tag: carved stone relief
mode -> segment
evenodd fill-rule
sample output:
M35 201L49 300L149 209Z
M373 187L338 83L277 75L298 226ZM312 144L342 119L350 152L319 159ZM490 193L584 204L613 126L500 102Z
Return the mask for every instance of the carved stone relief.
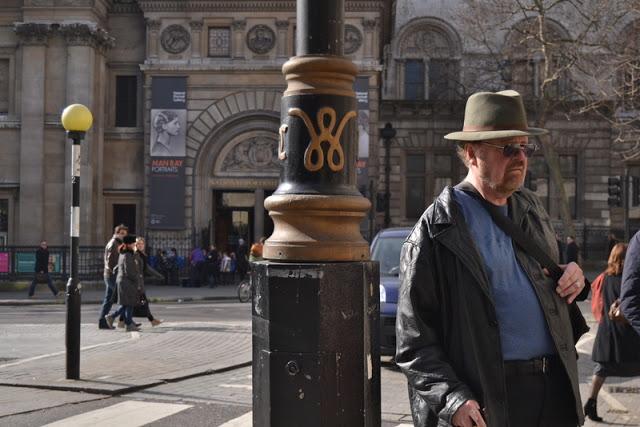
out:
M178 54L183 52L190 46L190 34L183 26L175 24L169 26L162 31L161 36L161 45L166 52L173 54Z
M450 56L453 52L453 47L447 35L435 28L431 27L424 27L416 29L403 40L401 46L401 51L403 56L409 54L424 54L430 57L441 57L445 58Z
M356 52L360 48L362 44L362 34L358 28L350 24L346 24L344 28L344 54L352 54Z
M247 34L247 44L250 50L258 54L266 54L275 46L276 36L273 30L269 27L265 25L257 25L252 27Z
M280 162L278 159L278 143L276 139L262 135L247 139L233 147L226 156L222 164L221 172L233 174L242 173L253 173L257 175L272 175L280 171Z

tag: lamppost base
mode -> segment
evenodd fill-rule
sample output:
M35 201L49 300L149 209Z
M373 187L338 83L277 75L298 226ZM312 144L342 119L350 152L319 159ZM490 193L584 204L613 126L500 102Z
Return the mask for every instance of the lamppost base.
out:
M66 330L65 340L66 350L66 379L78 380L80 377L80 336L81 314L81 295L77 283L70 277L66 286L65 297L67 307Z
M361 196L343 196L286 194L269 196L265 201L265 206L274 222L274 232L264 245L263 256L267 259L293 261L363 261L369 259L369 245L360 234L360 224L370 206L369 200Z
M378 263L370 262L290 264L292 263L257 262L252 272L254 294L252 311L253 327L253 425L257 427L296 426L380 426L379 285Z

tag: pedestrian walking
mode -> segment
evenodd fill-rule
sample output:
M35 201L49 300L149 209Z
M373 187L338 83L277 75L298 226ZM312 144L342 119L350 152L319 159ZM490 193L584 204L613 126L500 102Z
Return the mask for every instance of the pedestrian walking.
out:
M207 253L205 264L206 277L206 281L209 287L212 288L218 284L220 280L219 276L220 272L220 260L219 254L215 245L210 245L209 251Z
M228 285L232 280L232 272L231 268L232 260L230 256L228 251L224 251L220 261L220 270L222 277L222 285Z
M168 284L168 273L166 251L157 248L155 258L155 265L153 266L163 277L163 283L166 287Z
M119 256L119 248L123 243L123 239L128 235L128 227L123 224L114 227L114 234L105 247L103 260L104 262L104 272L103 274L105 286L105 293L99 317L99 329L114 329L106 321L105 317L110 311L115 300L116 286L116 274L114 270L118 264Z
M566 241L564 260L567 264L572 262L579 263L579 247L575 240L575 236L567 236Z
M253 244L250 249L249 262L251 263L263 260L263 246L262 242L258 242Z
M166 260L168 283L169 286L180 286L179 277L179 261L177 252L177 248L171 248L168 255Z
M203 274L204 265L206 257L204 248L196 247L191 252L189 261L190 263L190 279L189 284L193 287L200 287L201 282Z
M141 264L141 259L135 255L136 239L134 235L128 235L123 238L123 243L119 249L119 257L117 267L117 274L116 281L118 292L118 303L121 307L113 313L105 316L105 320L109 327L113 329L113 320L124 314L124 321L127 332L140 330L139 325L133 322L133 308L140 303L141 297L144 293L144 288L143 267Z
M403 245L400 263L401 279L396 326L397 348L395 361L407 377L414 426L570 427L583 423L574 340L584 332L584 319L569 304L586 293L583 272L575 262L558 268L558 249L551 222L541 202L534 193L523 187L529 158L537 148L527 137L546 133L544 129L528 128L523 100L515 90L495 93L483 92L472 95L467 101L463 130L446 135L445 139L457 141L459 156L468 169L466 180L454 187L447 186L422 216ZM571 313L576 314L576 334L572 333ZM541 264L546 264L555 278L546 276Z
M602 386L608 377L627 377L640 376L640 337L627 322L613 320L608 314L611 307L618 303L620 296L622 275L627 251L627 244L619 243L613 247L608 260L608 265L603 278L603 282L600 288L603 310L599 318L597 333L593 346L592 359L596 364L593 375L589 397L584 407L585 415L593 421L600 422L604 419L597 414L597 397Z
M238 274L240 282L244 280L249 269L249 265L248 254L249 251L246 243L244 239L240 238L238 241L238 245L237 249L235 253L236 265L236 270Z
M621 311L625 318L634 329L639 336L640 334L640 230L631 238L625 259L625 267L623 272L621 289L620 304Z
M138 236L135 243L135 256L137 257L139 264L142 268L143 274L143 280L148 277L152 277L158 279L164 279L163 275L154 269L148 262L148 257L145 252L146 246L145 238ZM140 304L134 307L133 317L146 317L152 326L157 326L162 323L162 319L155 319L150 310L149 301L146 295L146 291L142 291L139 301ZM123 320L122 324L118 323L118 327L124 327L125 325ZM143 289L147 289L146 288L143 284Z
M36 252L35 274L28 291L28 297L33 297L37 283L45 280L49 288L56 298L60 292L53 285L49 272L49 254L47 241L43 240L40 244L40 246Z

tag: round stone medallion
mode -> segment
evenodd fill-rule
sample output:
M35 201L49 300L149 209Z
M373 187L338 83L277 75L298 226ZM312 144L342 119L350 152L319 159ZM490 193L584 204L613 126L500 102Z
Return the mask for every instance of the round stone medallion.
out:
M166 52L173 54L178 54L183 52L190 46L190 33L181 25L174 24L167 27L161 32L161 45Z
M360 47L362 43L362 34L359 29L352 25L346 24L344 27L344 54L352 54L356 52Z
M265 54L271 50L275 45L276 36L273 30L269 27L265 25L256 25L249 30L247 34L247 44L250 50L257 54Z

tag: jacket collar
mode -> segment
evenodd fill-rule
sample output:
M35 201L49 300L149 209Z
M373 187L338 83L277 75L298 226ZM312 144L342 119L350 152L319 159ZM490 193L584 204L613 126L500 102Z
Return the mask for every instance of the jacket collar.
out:
M439 242L453 252L475 277L477 282L489 300L493 301L490 290L488 276L486 272L484 262L475 246L467 243L473 240L457 202L454 197L453 187L447 186L435 200L428 218L430 224L429 231L430 237ZM513 220L521 226L531 205L522 192L518 190L509 198L509 210Z
M435 226L431 233L431 237L434 237L446 228L459 222L460 214L458 206L455 200L453 187L447 185L433 203L433 208L429 216L429 222ZM527 199L522 190L517 189L508 200L509 213L513 221L518 224L522 225L528 211L532 209L532 203Z

